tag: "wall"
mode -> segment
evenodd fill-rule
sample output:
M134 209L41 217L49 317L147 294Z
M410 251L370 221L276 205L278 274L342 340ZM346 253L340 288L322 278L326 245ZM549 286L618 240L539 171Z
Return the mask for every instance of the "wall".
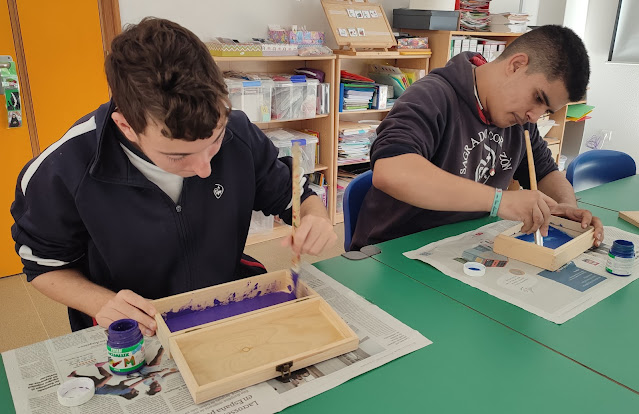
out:
M612 141L606 144L603 148L623 151L631 155L639 165L639 93L639 64L631 64L611 63L607 61L617 9L617 2L608 0L590 0L587 15L584 40L590 56L591 68L590 90L588 92L588 103L595 106L591 119L586 122L582 150L586 150L584 144L593 134L602 129L613 131Z
M553 24L562 25L564 21L565 12L566 6L566 0L540 0L538 10L536 24L541 25Z
M585 32L588 10L589 0L567 0L565 6L564 22L563 23L565 26L570 28L583 39L585 38Z
M290 26L291 24L306 25L307 29L325 31L329 46L335 47L334 40L323 9L319 0L235 0L231 1L189 0L176 1L172 0L119 0L121 24L136 23L146 16L153 16L172 20L188 28L205 41L218 36L234 38L240 40L249 40L253 37L266 37L268 24L279 24L283 26Z

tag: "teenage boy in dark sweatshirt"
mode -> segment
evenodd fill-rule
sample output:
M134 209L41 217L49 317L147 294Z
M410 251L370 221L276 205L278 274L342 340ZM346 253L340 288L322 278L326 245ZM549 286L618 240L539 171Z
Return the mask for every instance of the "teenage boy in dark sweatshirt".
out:
M63 137L26 165L18 178L16 197L11 209L15 222L11 231L28 279L40 292L68 306L73 331L97 323L105 328L114 320L131 317L140 323L143 334L152 335L155 329L154 309L149 300L230 281L265 271L263 266L243 254L252 212L258 210L291 221L292 185L290 157L280 161L276 147L241 111L231 111L224 80L205 45L191 31L164 19L145 19L116 37L104 64L113 99L78 121ZM323 202L304 185L301 206L301 222L294 241L286 240L295 253L317 254L337 241Z
M589 211L578 208L573 189L562 173L558 171L549 149L537 130L536 123L541 115L557 111L570 101L581 100L585 94L590 72L588 56L583 43L575 33L564 27L550 25L538 28L521 36L511 43L497 59L489 63L478 53L464 52L452 58L445 67L434 70L403 93L378 129L378 136L371 149L371 164L373 168L373 185L367 194L360 211L351 247L355 249L446 224L477 218L487 214L524 222L522 231L529 233L540 229L543 236L547 235L550 215L559 215L595 227L596 246L603 240L603 225ZM505 191L513 178L529 189L529 175L523 129L529 129L533 149L538 191Z

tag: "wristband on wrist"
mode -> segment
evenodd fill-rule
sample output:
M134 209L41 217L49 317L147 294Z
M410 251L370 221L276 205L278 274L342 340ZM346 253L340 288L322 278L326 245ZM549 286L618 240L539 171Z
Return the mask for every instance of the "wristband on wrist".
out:
M500 204L502 197L502 189L496 188L491 210L490 212L490 216L492 217L496 217L499 209Z

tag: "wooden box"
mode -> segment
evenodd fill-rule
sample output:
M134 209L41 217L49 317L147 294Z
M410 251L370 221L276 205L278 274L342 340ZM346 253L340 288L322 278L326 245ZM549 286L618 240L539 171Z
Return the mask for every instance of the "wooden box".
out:
M359 341L357 335L322 298L302 281L298 282L296 293L297 299L171 333L163 316L168 312L187 308L202 309L226 303L236 298L254 298L260 293L288 292L293 282L289 271L278 271L160 299L153 302L158 312L155 317L157 325L157 334L168 355L173 357L195 402L200 403L239 389L280 376L290 376L290 372L343 354L357 349Z
M590 226L585 229L581 228L581 224L561 217L551 216L550 225L564 232L573 238L573 239L555 249L539 246L533 243L515 238L522 233L520 231L523 224L519 224L510 228L498 235L495 239L493 249L495 253L501 254L513 259L517 260L552 271L556 270L593 246L594 240L594 227Z

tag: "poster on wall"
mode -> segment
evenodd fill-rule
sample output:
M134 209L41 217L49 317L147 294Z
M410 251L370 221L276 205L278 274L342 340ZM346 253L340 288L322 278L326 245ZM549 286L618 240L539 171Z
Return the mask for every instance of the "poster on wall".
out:
M5 99L4 100L7 113L8 127L11 128L22 127L22 105L16 68L15 63L11 57L12 56L0 56L0 93L4 95Z

